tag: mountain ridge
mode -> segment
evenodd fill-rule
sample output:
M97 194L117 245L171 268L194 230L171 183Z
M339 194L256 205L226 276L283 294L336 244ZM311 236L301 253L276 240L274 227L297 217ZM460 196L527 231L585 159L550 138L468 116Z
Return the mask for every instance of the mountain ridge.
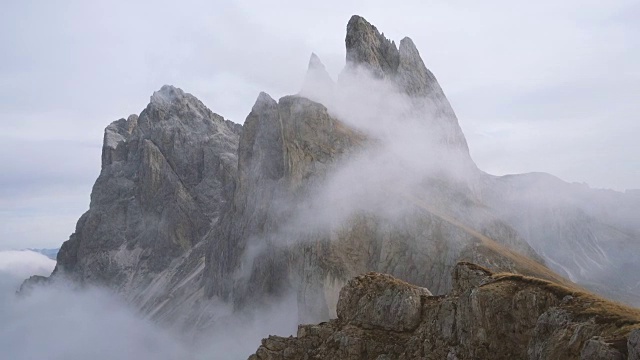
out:
M580 291L542 280L513 274L497 274L477 265L463 262L456 266L452 274L454 285L451 293L441 296L432 296L428 289L417 287L384 274L367 273L350 280L340 292L337 318L317 325L300 324L296 337L269 336L265 338L255 354L250 355L249 360L324 359L445 359L452 360L481 359L639 359L640 352L640 310L614 304Z
M140 114L116 121L105 128L101 172L93 188L89 210L79 219L75 231L61 247L53 277L68 277L79 283L106 285L157 322L193 330L213 325L215 301L227 302L237 312L248 311L290 295L296 298L298 320L307 324L335 318L340 289L354 277L371 271L385 273L443 296L457 287L450 275L461 261L470 261L493 271L540 277L567 286L575 286L557 271L584 285L608 295L633 303L636 281L630 274L611 282L621 271L599 266L622 251L606 249L607 239L632 255L634 235L620 237L618 229L634 232L632 211L638 203L566 186L539 176L493 177L481 171L474 163L455 114L435 77L426 67L411 39L401 39L399 48L363 18L354 15L347 26L345 69L334 83L317 56L311 55L308 72L299 94L275 99L261 92L243 125L235 124L212 112L195 97L173 86L163 86ZM595 263L586 273L579 272L585 263ZM623 203L619 213L607 210ZM542 198L549 202L524 202Z

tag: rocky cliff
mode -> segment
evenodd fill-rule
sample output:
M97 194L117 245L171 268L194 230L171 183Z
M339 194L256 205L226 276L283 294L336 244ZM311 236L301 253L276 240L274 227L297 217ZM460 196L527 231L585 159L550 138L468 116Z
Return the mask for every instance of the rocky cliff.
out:
M321 359L460 359L590 359L640 359L640 311L590 295L579 290L543 280L512 274L495 274L486 269L470 263L460 263L453 269L453 291L443 296L434 296L426 289L409 284L385 274L369 273L350 280L340 292L336 319L316 325L300 325L296 337L283 337L271 336L263 340L262 344L250 360Z
M455 115L433 75L427 70L411 40L405 37L398 49L365 20L355 15L346 27L347 65L337 84L333 84L317 56L313 55L301 94L311 96L321 94L330 107L300 96L288 96L276 101L264 93L259 96L245 123L238 147L238 176L235 180L235 194L217 229L208 235L207 241L211 246L206 262L207 294L231 301L239 308L251 303L268 301L290 290L298 295L300 320L313 321L328 319L332 314L339 287L352 276L369 271L385 272L442 293L450 289L449 273L456 262L462 259L474 260L493 268L556 278L526 242L511 228L480 205L468 184L438 170L415 176L417 184L401 186L383 180L380 189L367 189L369 180L396 170L379 168L376 153L388 154L387 140L379 138L365 127L362 131L332 114L342 111L331 96L342 89L359 90L359 82L379 79L409 105L398 112L389 111L400 123L405 119L418 122L427 132L421 142L435 142L431 146L444 156L453 153L458 166L473 174L478 173L469 156L468 149ZM343 171L360 165L373 170L369 179L345 181ZM322 93L311 93L315 83L322 83ZM390 215L380 208L397 209L400 214ZM399 156L390 160L402 165L404 158ZM376 199L379 204L369 204L370 199ZM412 170L396 169L407 174Z
M92 190L90 208L78 221L75 232L60 250L54 276L65 275L81 283L96 283L110 287L147 312L153 314L162 307L169 312L169 302L178 300L177 292L188 291L183 295L186 299L199 291L206 247L202 240L232 197L237 165L236 154L241 127L212 112L193 96L171 86L164 86L152 96L149 104L139 116L134 115L114 122L105 129L102 157L102 170Z

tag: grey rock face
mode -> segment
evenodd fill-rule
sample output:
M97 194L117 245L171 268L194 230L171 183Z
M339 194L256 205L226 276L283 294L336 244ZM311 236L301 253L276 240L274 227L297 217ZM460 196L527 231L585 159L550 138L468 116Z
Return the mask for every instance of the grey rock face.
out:
M401 86L409 95L427 97L436 96L440 97L443 93L435 77L426 67L413 41L410 38L406 37L401 40L399 50L399 63L397 73L397 81Z
M345 39L347 66L359 65L365 66L375 75L382 78L393 75L397 70L400 61L398 51L394 42L387 39L372 25L359 15L352 16L347 25L347 35Z
M90 209L79 220L75 232L60 250L55 274L64 273L81 282L100 283L114 288L149 311L164 301L172 287L183 280L180 276L191 275L196 276L202 262L198 245L220 215L221 209L231 200L237 163L238 128L212 112L193 96L173 87L166 86L154 93L148 106L139 116L134 115L114 122L105 129L102 157L102 171L93 188ZM150 283L161 284L151 289ZM182 274L174 273L180 267Z
M207 294L224 298L241 307L292 291L297 293L301 321L327 320L332 314L340 285L353 276L370 271L385 272L440 293L448 291L451 287L449 274L455 264L476 248L477 236L434 210L459 215L459 220L496 238L498 242L490 240L497 250L474 260L496 269L516 271L544 276L527 266L519 266L506 249L515 249L535 258L535 254L517 234L497 219L473 206L473 196L468 189L463 189L442 179L426 179L419 192L429 199L430 207L425 209L418 206L399 221L386 219L365 210L339 222L312 229L313 220L301 223L294 221L305 211L309 212L310 200L340 165L376 146L376 142L332 116L324 105L299 96L287 96L277 101L261 93L245 122L238 149L238 173L233 200L220 221L220 226L206 237L210 247L206 260ZM432 75L427 70L410 40L403 40L400 52L363 18L355 17L349 23L346 42L349 66L368 64L367 69L380 69L390 81L408 79L414 73L421 74L417 82L400 83L416 100L417 109L444 96ZM329 87L334 85L317 57L312 56L306 82L301 94L309 92L310 83L319 79ZM408 208L406 201L398 196L389 198L389 207ZM442 110L448 117L444 121L457 128L457 121L452 111ZM465 145L461 148L470 162ZM440 102L438 106L450 107L448 103ZM459 128L451 134L462 134Z
M602 338L596 336L596 338L588 340L581 351L580 360L622 360L625 358L622 353L618 350L609 346Z
M221 221L220 228L210 236L211 250L207 259L207 272L213 281L207 283L207 293L227 299L232 298L238 304L280 294L290 286L292 276L299 273L296 269L304 264L305 253L304 246L294 245L302 234L281 228L293 213L297 198L305 193L304 189L312 184L314 178L318 177L329 168L332 161L363 138L355 132L341 125L338 121L330 117L323 106L301 97L293 96L285 97L276 102L265 94L261 94L247 119L240 139L237 184L232 205ZM252 258L247 249L259 249ZM237 271L244 266L243 275Z
M264 339L257 352L249 358L253 360L308 359L503 359L621 359L635 356L631 347L627 351L625 342L627 338L631 341L640 324L640 311L633 309L625 308L581 292L542 280L514 275L496 275L473 264L462 264L453 271L459 276L454 281L466 281L466 277L458 275L473 273L484 278L483 285L457 284L455 288L467 288L460 293L434 297L420 289L383 275L369 274L350 281L340 293L340 303L358 305L341 307L339 319L316 325L300 325L297 337L285 338L274 336ZM404 315L414 314L409 327L402 326L391 328L381 326L376 322L387 308L378 304L389 304L389 299L407 298L408 293L420 296L421 311L415 311L416 301L405 301L394 303L399 307L392 311L400 315L399 319L389 319L385 324L399 325L411 320ZM622 331L617 324L622 321L629 326ZM575 295L569 300L564 300L569 293Z
M551 175L542 173L532 173L499 177L487 177L483 186L482 202L488 205L502 219L518 231L546 261L551 268L570 279L599 293L636 306L640 306L640 266L634 256L640 249L640 201L627 194L609 190L591 189L584 185L567 183Z
M452 276L454 280L453 293L461 293L472 288L480 286L490 278L491 273L484 268L473 263L461 262L454 269Z
M277 202L279 195L285 195L277 188L281 178L284 176L285 162L278 105L268 94L261 93L245 122L244 129L239 141L238 175L233 201L221 221L221 226L208 239L212 247L207 258L207 272L213 280L207 284L207 291L210 296L220 296L224 299L229 299L234 290L236 279L233 274L241 266L241 259L245 250L252 240L259 241L273 223L269 217L269 209ZM276 280L265 279L255 291L262 294L271 293L277 290L271 282Z
M632 331L629 336L627 345L629 353L628 360L635 360L640 359L640 329L635 329L637 330Z
M423 113L425 118L432 122L431 126L435 129L440 129L443 136L442 142L461 153L462 161L469 162L468 166L475 167L469 156L468 145L460 127L454 111L432 72L426 67L413 41L407 37L401 40L399 49L373 26L360 16L354 15L350 20L347 26L347 33L345 41L347 51L345 72L354 72L360 68L365 69L375 76L389 81L397 86L398 90L412 98L415 111Z
M508 248L515 248L535 258L535 254L517 235L498 221L491 222L472 211L459 218L498 238L500 243L487 239L495 251L484 253L483 257L468 258L467 254L486 245L477 244L479 233L470 232L460 225L430 208L417 208L400 221L393 221L365 211L355 214L341 222L309 230L310 222L297 223L295 219L307 208L308 202L318 188L341 162L375 143L332 117L324 106L304 98L295 96L284 97L278 102L261 93L247 119L239 142L238 173L233 200L220 221L220 226L206 237L210 247L206 261L206 294L232 301L237 308L252 306L291 291L297 293L300 319L305 322L325 320L332 316L340 285L353 276L371 271L385 272L441 293L451 290L450 273L456 262L462 259L474 260L496 269L515 271L542 276L547 276L509 254ZM449 195L454 189L445 184L434 187L426 187L421 190L441 211L465 206L469 201L465 194ZM389 206L407 207L400 198L390 199Z
M352 324L367 329L380 329L400 332L414 330L419 323L422 304L421 297L431 295L428 289L416 287L387 275L374 273L357 277L351 280L342 288L337 306L338 319L347 324Z

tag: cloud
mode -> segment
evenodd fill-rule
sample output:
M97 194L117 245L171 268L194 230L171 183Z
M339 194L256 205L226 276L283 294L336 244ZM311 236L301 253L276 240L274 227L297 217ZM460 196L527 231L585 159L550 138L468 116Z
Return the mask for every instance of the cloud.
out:
M78 287L58 278L54 284L35 288L26 295L17 296L15 292L24 279L32 274L47 275L52 271L55 262L40 254L30 251L1 251L0 256L0 348L3 359L20 360L44 359L59 360L109 359L130 360L148 359L223 360L245 359L257 349L262 338L270 334L290 335L295 331L297 317L291 313L291 298L264 308L254 313L233 313L230 307L219 303L213 305L216 318L211 328L184 337L180 329L162 327L141 315L111 291L96 287Z
M23 250L21 251L0 251L0 274L20 279L25 279L32 275L49 276L55 267L55 261L39 253L27 250Z
M167 332L159 329L153 324L143 319L112 295L105 291L97 289L74 291L64 286L52 286L44 288L37 288L29 296L15 296L11 289L1 288L0 317L0 348L7 359L23 360L32 359L144 359L148 358L163 359L189 359L189 352Z

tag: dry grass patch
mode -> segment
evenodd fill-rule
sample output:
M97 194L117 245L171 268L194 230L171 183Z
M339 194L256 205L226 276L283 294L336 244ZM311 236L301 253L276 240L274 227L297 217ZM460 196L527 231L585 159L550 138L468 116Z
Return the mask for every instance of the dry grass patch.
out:
M580 319L593 318L597 324L611 324L621 331L625 331L634 328L640 328L640 309L631 307L615 301L606 299L585 290L576 286L567 286L550 281L533 277L509 273L498 273L491 276L493 280L490 284L497 282L508 281L527 286L535 286L543 290L550 292L560 299L564 299L567 296L572 296L567 301L562 303L561 307L573 314Z

